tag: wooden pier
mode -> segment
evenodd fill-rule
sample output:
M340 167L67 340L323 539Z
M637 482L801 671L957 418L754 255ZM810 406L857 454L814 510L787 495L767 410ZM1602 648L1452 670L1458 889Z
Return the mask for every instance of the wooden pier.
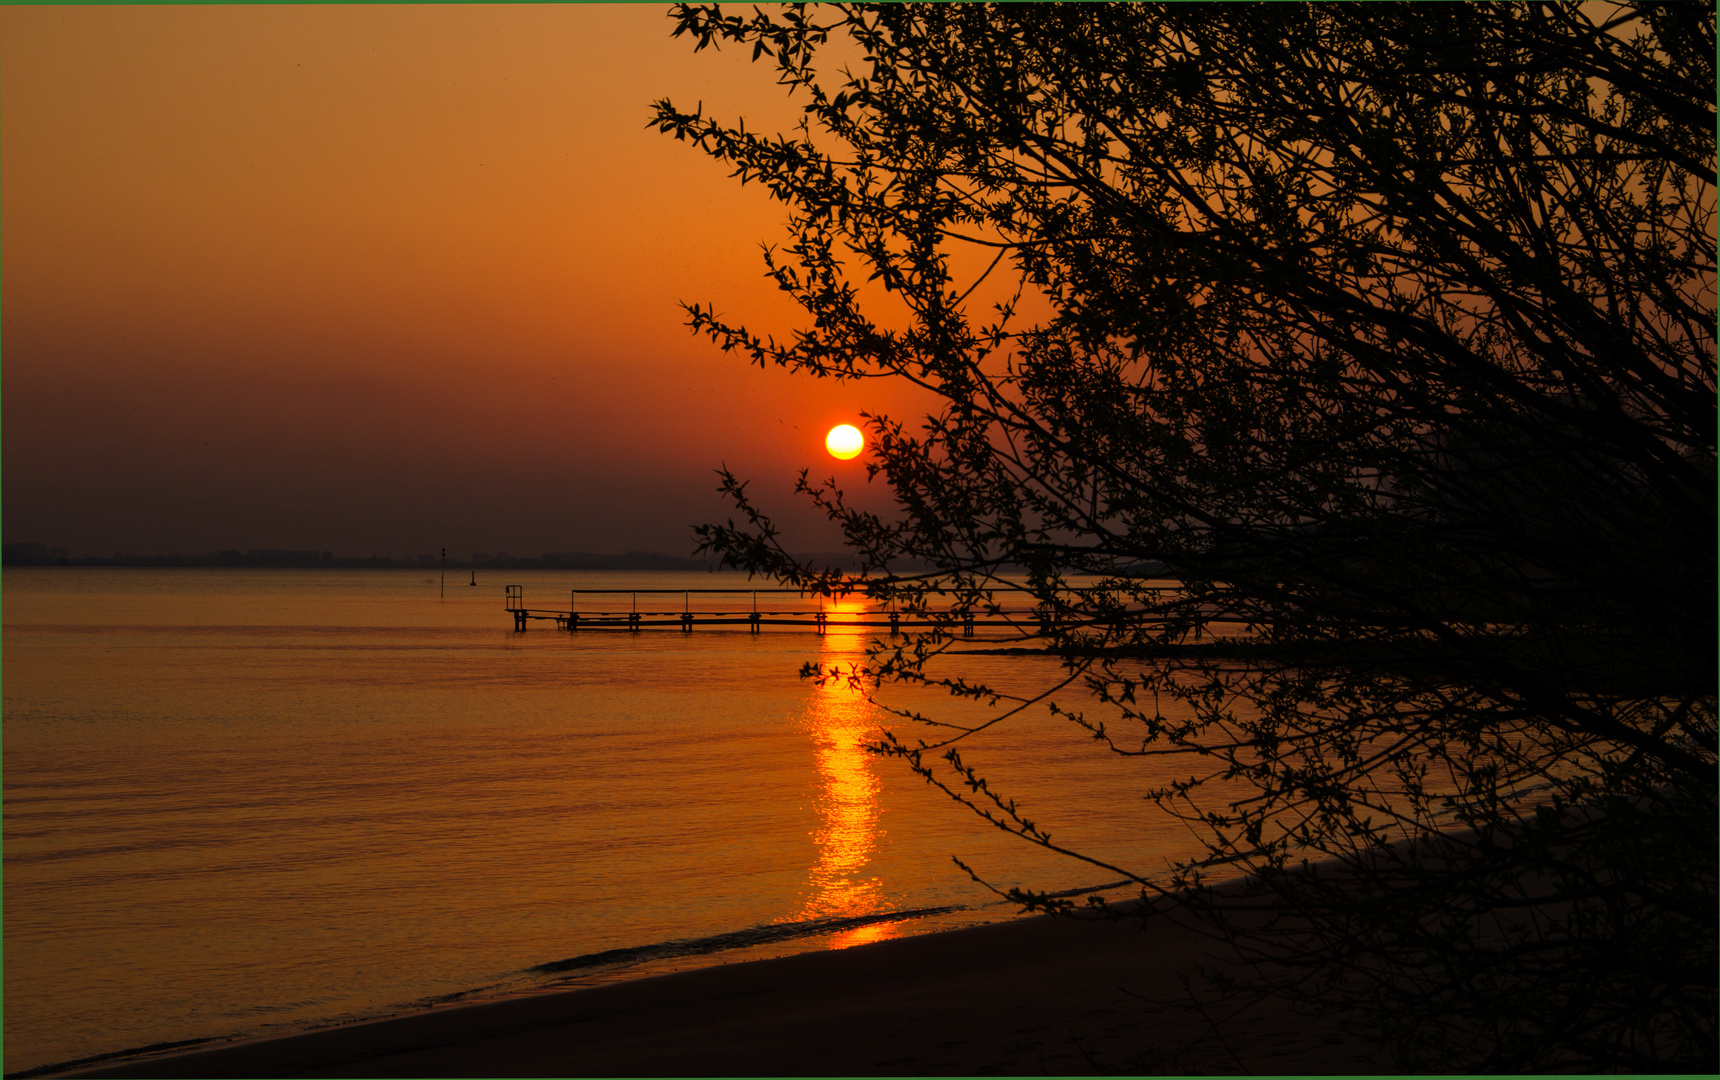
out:
M866 602L810 596L800 590L781 588L741 589L650 589L628 590L572 589L567 610L527 607L521 585L507 585L505 610L513 615L516 631L525 631L532 620L551 621L557 630L678 630L689 633L697 627L744 627L756 634L769 627L809 630L822 634L835 629L887 629L892 635L908 629L960 626L964 636L973 637L977 626L1039 634L1046 629L1044 612L1036 608L1015 612L998 610L938 618L919 613L871 609ZM582 610L601 598L630 597L629 610L621 611L618 604L604 602L598 610ZM665 598L678 596L684 601L679 611L664 607ZM693 594L702 597L699 610L690 606ZM647 610L640 611L640 597L646 597Z

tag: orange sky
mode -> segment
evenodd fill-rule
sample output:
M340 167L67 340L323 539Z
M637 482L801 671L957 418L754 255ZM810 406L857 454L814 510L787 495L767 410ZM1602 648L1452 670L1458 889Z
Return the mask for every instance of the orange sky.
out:
M752 369L686 332L677 301L702 301L778 335L803 324L797 309L762 279L759 242L781 240L784 210L689 147L645 128L652 101L665 96L758 129L787 130L799 115L763 66L671 38L664 6L0 7L0 291L5 536L99 555L266 547L331 549L342 555L652 549L688 554L691 523L726 517L711 470L727 461L778 509L796 507L786 492L799 466L861 478L860 463L836 464L820 448L825 430L866 410L911 416L926 403L875 382L841 385ZM796 514L787 539L805 551L836 548L835 534Z

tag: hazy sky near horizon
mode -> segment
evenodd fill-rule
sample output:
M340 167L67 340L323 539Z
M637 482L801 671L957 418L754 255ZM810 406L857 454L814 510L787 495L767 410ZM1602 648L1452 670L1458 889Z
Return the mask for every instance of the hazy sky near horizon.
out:
M744 53L691 50L659 5L486 6L8 7L0 10L0 356L3 374L4 536L95 554L305 547L355 554L660 550L687 554L693 523L727 517L712 470L726 462L784 519L791 546L830 550L838 539L787 494L800 467L864 484L862 462L837 464L821 451L824 431L867 410L907 419L926 410L926 400L877 382L838 384L753 368L687 332L678 301L697 301L781 336L805 318L764 276L759 244L782 241L785 210L689 146L645 127L656 98L770 131L788 131L800 108Z

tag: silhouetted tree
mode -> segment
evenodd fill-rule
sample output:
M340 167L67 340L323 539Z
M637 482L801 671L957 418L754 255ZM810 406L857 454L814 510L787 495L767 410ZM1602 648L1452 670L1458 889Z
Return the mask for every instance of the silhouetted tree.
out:
M1026 593L1046 614L1045 642L1091 699L1054 709L1115 754L1186 757L1188 779L1148 794L1203 832L1211 851L1165 883L1128 870L1149 906L1175 903L1232 936L1268 988L1332 1007L1364 1006L1406 1066L1481 1069L1715 1067L1715 19L1710 4L1666 4L838 6L727 14L717 7L677 7L677 36L749 49L806 108L799 131L770 137L658 102L655 124L762 184L789 208L789 244L766 252L769 271L811 318L789 337L760 335L693 304L689 323L727 351L818 376L910 379L948 403L917 427L876 416L871 474L887 481L900 512L890 520L848 507L834 482L800 484L867 562L866 590L952 616ZM818 589L854 585L788 556L736 477L723 476L745 519L700 530L703 546L732 564ZM958 741L928 731L881 747L1014 833L1058 847L960 761ZM954 626L873 648L865 679L922 681L989 698L937 666ZM1244 935L1205 883L1214 865L1240 862L1283 917ZM971 299L980 277L1009 298L982 311Z

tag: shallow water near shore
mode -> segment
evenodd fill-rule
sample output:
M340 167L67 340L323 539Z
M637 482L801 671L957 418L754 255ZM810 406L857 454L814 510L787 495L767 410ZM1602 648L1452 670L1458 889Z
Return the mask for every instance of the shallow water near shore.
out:
M851 689L801 681L801 663L857 660L866 640L855 632L559 632L542 622L519 634L503 608L503 585L520 583L531 606L564 606L569 588L748 588L739 575L479 571L477 588L424 571L45 568L8 569L4 576L5 1070L10 1073L166 1042L274 1034L427 1006L736 959L850 945L1013 915L950 861L958 856L994 884L1047 890L1098 884L1114 877L1004 836L902 766L864 751L883 725L911 732ZM990 731L963 754L1060 840L1136 869L1155 870L1190 847L1182 833L1155 822L1138 797L1152 779L1038 708ZM973 656L961 661L970 675L1015 690L1044 690L1062 675L1049 658ZM896 697L949 718L980 716L976 704Z

